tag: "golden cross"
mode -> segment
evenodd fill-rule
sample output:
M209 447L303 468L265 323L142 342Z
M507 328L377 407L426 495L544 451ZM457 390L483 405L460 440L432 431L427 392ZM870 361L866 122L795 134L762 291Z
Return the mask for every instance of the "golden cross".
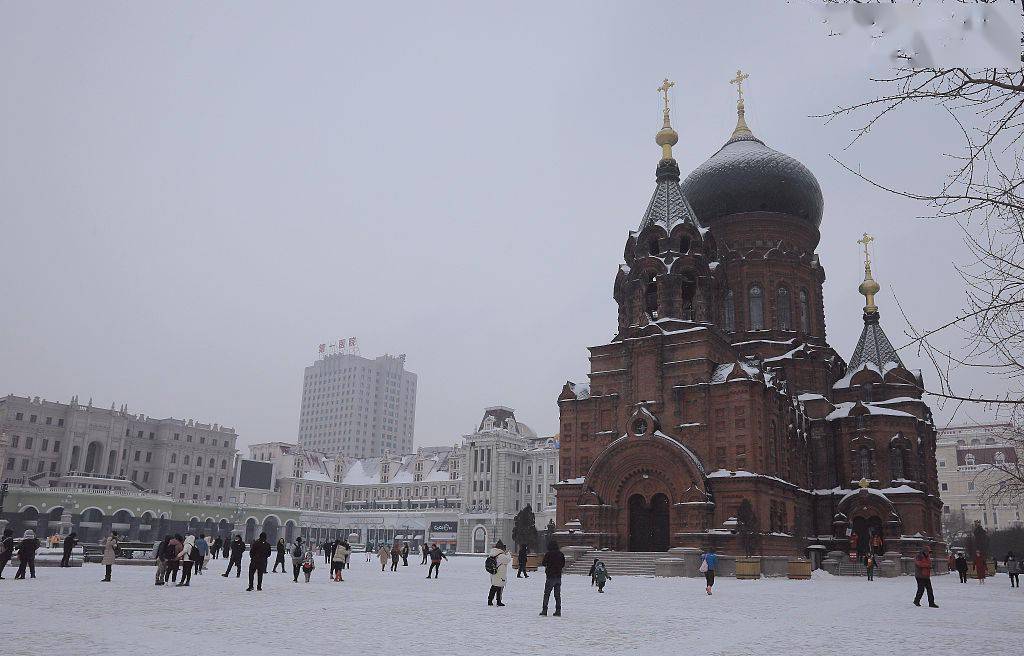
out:
M743 100L742 83L750 76L738 69L736 73L736 77L734 79L730 80L730 84L736 84L739 96L739 101L742 102Z
M858 240L857 243L863 245L864 249L866 263L870 263L870 256L868 248L869 244L875 240L875 238L864 232L862 239Z
M669 89L675 85L675 83L668 80L668 78L665 78L662 85L656 89L657 91L662 92L664 100L664 112L667 114L669 111L669 97L668 95Z

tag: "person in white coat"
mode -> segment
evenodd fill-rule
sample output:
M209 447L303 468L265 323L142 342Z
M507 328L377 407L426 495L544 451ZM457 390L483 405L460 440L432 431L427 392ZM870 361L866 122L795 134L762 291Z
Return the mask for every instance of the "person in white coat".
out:
M188 587L190 584L192 570L194 562L193 555L193 549L195 548L196 536L190 533L184 538L178 557L182 567L182 577L176 587Z
M488 595L488 606L494 605L496 599L496 606L505 606L502 601L502 594L507 578L507 571L511 558L506 547L500 539L489 553L489 557L494 559L495 568L491 575L491 586Z
M342 573L346 562L349 556L350 550L345 542L339 540L334 543L333 547L332 564L332 568L331 572L333 580L340 582L344 580Z

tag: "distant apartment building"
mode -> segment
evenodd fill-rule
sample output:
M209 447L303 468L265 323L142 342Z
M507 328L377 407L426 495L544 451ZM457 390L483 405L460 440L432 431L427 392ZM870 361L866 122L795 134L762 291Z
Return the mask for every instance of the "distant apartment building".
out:
M2 477L12 482L39 488L62 487L102 490L146 491L167 494L177 499L204 501L225 501L231 492L237 436L233 428L172 418L158 419L128 412L127 407L103 409L88 403L82 406L76 396L67 404L26 397L9 395L0 399L0 433L4 433L6 445L3 449Z
M340 454L352 458L366 458L379 457L385 453L412 453L415 418L417 375L405 369L406 355L385 355L372 359L349 353L337 353L324 356L305 369L298 435L298 445L330 455Z
M943 504L943 519L947 522L958 514L968 527L978 520L988 531L1022 526L1023 505L1003 500L994 502L989 492L1006 476L999 467L1019 463L1019 456L1013 444L1007 442L1006 437L1014 427L1009 424L975 424L949 427L938 431L936 446L936 460L940 493Z

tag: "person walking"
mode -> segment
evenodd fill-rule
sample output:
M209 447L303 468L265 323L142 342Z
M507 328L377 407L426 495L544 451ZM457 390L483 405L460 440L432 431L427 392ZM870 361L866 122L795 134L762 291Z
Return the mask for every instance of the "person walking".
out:
M876 565L875 556L869 553L865 561L866 572L868 581L873 581L874 571Z
M76 532L71 532L63 541L63 547L62 558L60 562L60 567L70 567L70 560L74 549L79 543L78 537Z
M111 582L112 571L112 567L116 559L118 547L118 536L116 531L112 531L110 535L103 543L104 550L101 563L105 568L105 575L101 582Z
M435 542L430 547L428 552L430 557L430 565L428 569L428 574L426 578L430 579L433 572L434 575L433 579L438 579L440 565L442 559L447 560L446 556Z
M225 543L225 550L229 552L229 562L223 577L228 577L230 571L233 566L236 568L236 578L240 577L242 555L245 551L246 547L240 535L236 534L230 544Z
M333 549L331 571L333 581L343 582L343 570L350 551L346 543L340 540L335 543Z
M487 604L491 607L497 601L497 606L505 606L502 601L502 595L507 579L507 569L511 559L507 549L502 541L498 540L490 552L487 561L487 570L490 574L491 585L489 590Z
M714 547L709 547L705 554L703 554L701 564L699 567L699 571L704 574L706 583L706 592L708 596L712 595L712 590L715 580L715 576L717 561L717 556L714 551Z
M306 552L302 564L301 569L305 577L305 582L309 584L311 575L315 567L315 557L311 550Z
M607 581L611 579L611 577L607 570L606 566L602 561L598 560L593 567L594 572L593 577L596 583L599 593L604 593L604 587Z
M934 595L930 579L932 567L932 563L928 547L924 547L919 553L914 561L917 586L917 589L913 604L919 606L923 594L927 591L928 603L929 607L938 608L934 601Z
M276 556L275 563L271 572L276 574L279 565L281 568L281 574L286 572L285 554L286 552L286 544L284 539L282 536L277 542L275 547L276 551Z
M421 551L422 555L421 564L427 564L430 552L430 548L426 542L421 545Z
M397 541L394 541L390 552L391 561L391 565L390 572L396 572L398 567L398 561L401 553L400 548Z
M591 583L592 588L596 583L594 575L597 564L600 562L598 558L594 558L593 562L588 571L588 577L590 575Z
M221 550L223 546L223 541L221 537L217 536L214 540L211 546L211 559L218 559L220 555Z
M547 551L542 560L541 564L545 569L546 578L545 583L541 616L546 616L548 612L549 597L553 591L555 602L555 610L552 616L561 616L561 578L563 569L565 565L565 558L556 541L552 540L547 545Z
M1010 579L1011 588L1015 587L1019 588L1019 577L1021 569L1021 564L1019 560L1017 560L1013 551L1008 551L1006 558L1006 567L1008 575Z
M410 549L407 541L403 545L401 552L402 562L402 566L408 566L408 557Z
M4 569L13 556L14 548L13 530L9 528L5 528L0 539L0 580L4 580L2 574Z
M293 582L298 582L298 578L305 555L301 536L296 541L292 551Z
M981 551L979 549L974 558L974 565L978 579L980 584L984 584L987 576L987 563Z
M955 555L952 550L948 553L947 560L947 566L950 573L956 571L956 560Z
M518 561L517 578L528 578L527 566L529 551L529 546L526 542L519 546L518 555Z
M164 578L165 583L169 580L173 583L177 583L177 576L180 565L178 558L183 539L179 534L175 534L169 541L166 555L168 571Z
M198 560L198 549L196 546L196 537L188 532L182 542L181 550L179 551L178 558L182 568L182 577L175 587L186 587L190 586L192 572L195 561Z
M155 581L155 585L159 586L164 585L168 568L169 544L171 539L169 535L165 535L157 547L155 555L157 563L157 567Z
M346 540L342 540L341 543L345 550L344 569L351 569L351 564L350 560L353 549L350 543Z
M36 578L35 573L35 555L40 546L40 542L35 536L34 531L30 529L25 531L23 538L19 543L16 549L19 561L19 566L14 578L25 580L26 567L29 571L32 579Z
M223 554L224 558L229 558L232 546L231 540L225 539L222 545Z
M201 533L195 543L196 548L199 554L199 558L195 560L194 570L196 575L201 575L205 565L205 562L209 554L210 549L209 544L205 538L205 535Z
M956 561L956 570L959 575L960 583L968 583L968 576L969 566L965 556L962 552L957 554Z
M250 549L249 584L247 591L253 591L253 580L255 575L257 584L255 589L261 592L263 576L266 572L267 562L272 550L265 532L261 532L257 541L253 543Z

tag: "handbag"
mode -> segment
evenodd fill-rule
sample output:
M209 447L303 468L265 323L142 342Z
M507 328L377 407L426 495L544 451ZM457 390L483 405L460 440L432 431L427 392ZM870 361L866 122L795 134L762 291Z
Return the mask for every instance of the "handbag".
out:
M699 572L702 573L707 573L709 568L708 564L706 559L703 559L699 567Z

